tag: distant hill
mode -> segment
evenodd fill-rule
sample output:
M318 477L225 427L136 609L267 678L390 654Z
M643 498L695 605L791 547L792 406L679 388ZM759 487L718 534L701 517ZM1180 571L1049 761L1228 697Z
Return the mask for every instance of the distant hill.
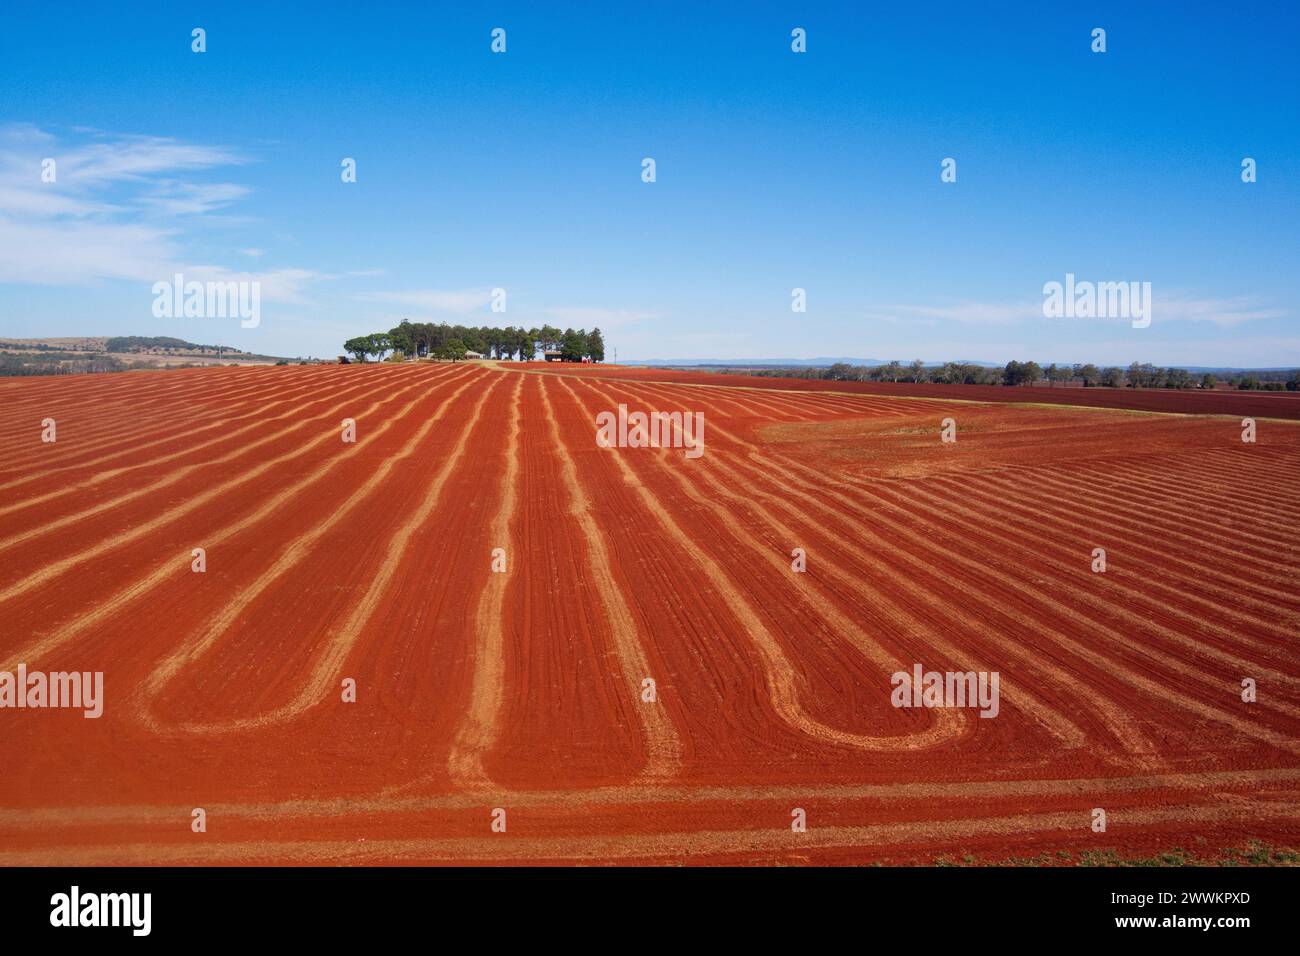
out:
M125 353L169 352L195 354L217 354L246 355L242 350L227 346L199 344L168 336L116 336L112 337L59 337L37 338L0 338L0 348L22 351L55 351Z
M258 365L288 363L288 359L251 353L227 346L201 344L166 336L114 336L95 337L0 338L0 376L81 373L181 366L229 364Z
M105 339L105 350L109 352L143 352L160 351L191 352L203 354L222 353L245 354L241 350L226 346L214 345L202 345L171 337L161 336L152 337L132 336L119 336Z

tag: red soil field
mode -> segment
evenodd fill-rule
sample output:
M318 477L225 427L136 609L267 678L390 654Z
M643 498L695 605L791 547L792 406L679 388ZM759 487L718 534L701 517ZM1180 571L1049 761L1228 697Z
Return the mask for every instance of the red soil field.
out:
M1207 861L1251 842L1300 846L1300 425L1294 396L820 383L641 369L476 363L201 369L0 381L0 670L104 672L104 716L87 720L79 709L0 709L0 864L578 863L929 864L938 860L1078 862L1097 852L1140 858L1180 847ZM890 674L924 670L998 672L1001 709L989 720L970 708L894 708ZM595 416L618 409L703 412L705 450L598 447ZM1243 416L1257 417L1257 441L1242 442ZM943 419L955 419L957 442L940 441ZM1243 678L1257 681L1257 700L1242 701ZM47 418L57 421L57 442L40 440ZM1093 572L1094 548L1106 549L1107 571ZM356 442L341 440L343 419L356 421ZM806 833L791 830L794 809L806 811ZM192 571L193 549L206 550L206 571ZM805 551L806 572L792 571L793 550Z
M1300 420L1300 393L1239 390L1179 390L1060 386L1026 386L1011 388L995 385L965 385L840 381L776 378L726 372L596 365L585 365L570 369L570 373L626 379L695 384L728 385L755 389L796 390L893 397L920 397L964 401L1028 403L1195 414L1220 414Z

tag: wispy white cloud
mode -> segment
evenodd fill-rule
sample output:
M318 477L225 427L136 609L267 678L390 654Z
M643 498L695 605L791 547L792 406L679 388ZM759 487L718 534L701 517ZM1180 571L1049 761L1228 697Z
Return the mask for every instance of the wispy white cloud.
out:
M65 219L91 217L105 217L126 211L123 207L108 201L88 197L78 192L61 191L52 186L38 187L30 183L16 184L22 182L11 170L4 168L3 158L0 154L0 215L33 220Z
M190 175L248 161L240 153L223 147L186 143L163 137L112 135L97 131L81 131L91 139L65 144L55 135L26 123L0 127L0 282L51 285L82 285L102 280L167 281L177 273L198 281L259 281L265 301L302 302L311 283L331 277L308 269L284 268L252 272L196 261L185 250L202 218L250 196L251 190L236 183L196 181ZM43 159L54 159L54 182L42 182ZM241 253L258 258L261 250L245 249Z
M245 163L248 159L237 153L223 147L183 143L164 137L126 136L107 141L87 144L64 151L55 150L49 154L58 161L59 182L76 187L84 186L93 188L124 181L147 182L160 174L197 171Z
M1045 319L1042 299L1011 301L964 301L934 304L886 305L865 313L865 318L902 326L936 327L945 321L970 326L1003 327L1042 322L1083 322L1128 324L1129 318L1121 316L1111 318ZM1232 328L1250 321L1286 318L1292 314L1286 309L1268 304L1251 295L1223 298L1206 297L1183 291L1163 291L1156 287L1152 292L1152 317L1154 323L1187 322L1205 322L1223 328Z
M315 283L335 278L331 275L310 270L289 268L258 271L233 270L218 266L192 265L184 268L183 274L186 281L213 282L255 282L259 284L261 298L265 301L306 305L309 301L309 291ZM161 276L164 282L172 276Z
M1028 300L1019 302L990 302L966 301L933 305L887 305L866 313L868 318L899 324L935 325L936 320L978 325L999 326L1011 325L1023 320L1043 317L1041 300L1035 301Z
M247 187L231 183L195 183L169 182L160 184L148 195L141 197L141 204L159 214L166 216L200 215L216 211L248 196L252 191Z
M354 296L354 300L401 306L417 311L430 314L447 313L461 315L487 309L491 300L491 289L436 290L431 289L359 293Z
M1228 298L1209 298L1180 293L1160 294L1157 290L1153 295L1153 311L1154 321L1166 322L1171 321L1202 322L1210 323L1220 328L1232 328L1251 321L1286 318L1291 314L1288 310L1266 304L1254 296L1239 296Z
M40 219L12 217L0 210L0 282L52 285L80 285L103 279L137 280L152 283L176 270L174 235L168 230L140 223L102 221L95 219Z

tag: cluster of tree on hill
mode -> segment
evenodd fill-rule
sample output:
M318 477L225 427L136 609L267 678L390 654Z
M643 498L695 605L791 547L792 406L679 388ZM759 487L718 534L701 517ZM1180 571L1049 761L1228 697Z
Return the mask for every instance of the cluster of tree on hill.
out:
M433 358L456 361L463 359L470 350L489 358L505 360L532 360L539 352L558 351L564 361L603 361L605 357L603 338L599 328L591 330L558 329L550 326L528 329L510 327L498 328L412 322L405 320L389 331L351 338L344 343L344 350L360 362L370 358Z
M1010 361L1003 368L952 362L931 366L917 360L905 366L898 361L876 366L857 366L839 362L826 368L777 369L756 370L753 374L764 376L815 378L836 381L877 381L923 383L1024 386L1045 383L1049 385L1081 385L1085 387L1126 387L1188 389L1194 388L1213 389L1221 379L1210 373L1196 375L1183 368L1160 368L1147 363L1134 362L1127 369L1086 364L1041 366L1035 362ZM1241 389L1300 390L1300 369L1288 372L1250 373L1225 378L1230 385Z
M160 350L240 353L239 349L215 345L200 345L176 338L164 336L118 336L108 338L105 345L105 351L118 353Z

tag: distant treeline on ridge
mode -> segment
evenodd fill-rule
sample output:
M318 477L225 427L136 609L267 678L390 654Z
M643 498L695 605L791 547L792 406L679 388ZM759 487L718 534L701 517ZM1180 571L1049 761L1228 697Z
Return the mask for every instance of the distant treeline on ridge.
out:
M1217 375L1207 372L1199 376L1180 368L1166 368L1135 362L1126 369L1114 366L1101 368L1092 364L1056 365L1041 366L1035 362L1010 361L1002 368L955 362L929 366L917 359L906 366L897 361L875 366L857 366L839 362L828 367L765 369L752 371L754 375L828 380L1020 386L1046 382L1050 385L1081 385L1085 387L1129 387L1182 389L1215 388L1220 379L1241 390L1300 390L1300 371L1255 371L1231 375Z
M178 338L163 336L119 336L107 338L104 351L119 353L141 351L152 349L167 349L179 351L203 351L239 353L241 350L224 346L195 344Z

